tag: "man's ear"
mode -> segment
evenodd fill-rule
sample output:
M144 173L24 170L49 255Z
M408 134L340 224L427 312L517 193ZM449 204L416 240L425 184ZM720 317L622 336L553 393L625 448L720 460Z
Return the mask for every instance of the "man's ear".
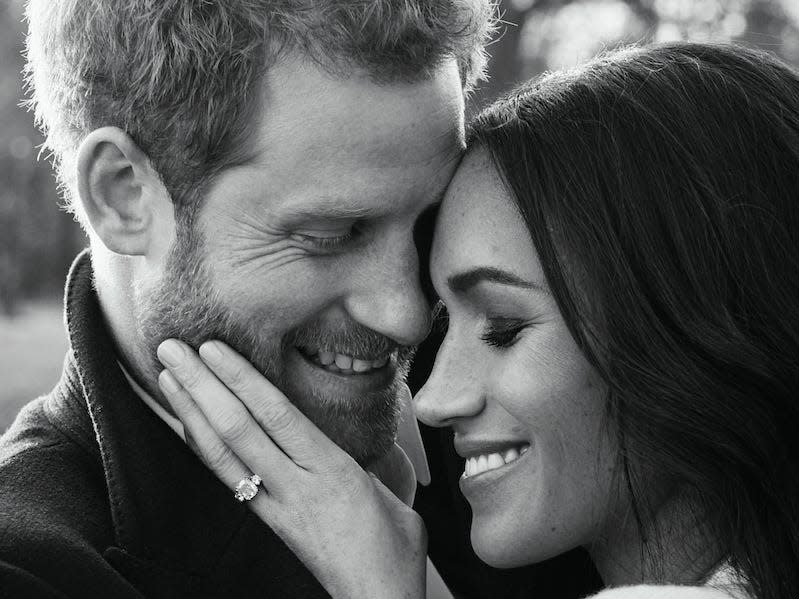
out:
M152 244L159 213L172 213L170 196L147 156L124 131L115 127L104 127L91 132L81 144L78 151L77 170L77 184L79 197L93 231L110 251L126 255L146 255Z

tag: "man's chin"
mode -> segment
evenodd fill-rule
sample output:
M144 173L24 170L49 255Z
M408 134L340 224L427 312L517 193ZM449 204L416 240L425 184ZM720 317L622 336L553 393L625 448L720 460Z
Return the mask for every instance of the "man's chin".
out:
M294 401L300 410L333 441L356 460L363 467L367 467L385 455L395 442L401 412L397 392L392 389L387 389L382 393L355 398L329 397L316 397L310 401L303 399Z
M333 372L311 362L294 350L295 355L287 356L285 363L285 378L280 386L289 399L330 438L364 467L383 457L393 445L396 438L401 412L400 391L406 368L397 365L396 359L377 372L362 374L345 374Z
M344 396L327 393L318 389L313 391L288 388L286 394L291 400L321 431L355 459L362 467L366 467L384 456L395 443L401 412L398 385L392 385L382 390L356 396Z
M362 468L367 469L385 457L394 445L396 438L396 433L392 433L386 426L386 430L370 434L368 439L364 438L357 439L357 432L353 436L353 431L349 432L338 429L329 431L320 427L334 442L351 456Z

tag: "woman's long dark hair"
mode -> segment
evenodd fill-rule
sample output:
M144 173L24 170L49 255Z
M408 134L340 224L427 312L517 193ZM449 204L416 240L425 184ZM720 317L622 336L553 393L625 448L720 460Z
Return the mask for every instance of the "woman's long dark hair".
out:
M611 52L574 71L549 75L523 86L482 112L471 126L470 145L487 149L525 219L553 294L574 338L609 386L608 415L619 439L621 470L643 535L653 523L646 494L653 475L690 492L697 517L704 518L712 543L744 577L757 599L799 598L799 73L768 54L733 46L678 43Z

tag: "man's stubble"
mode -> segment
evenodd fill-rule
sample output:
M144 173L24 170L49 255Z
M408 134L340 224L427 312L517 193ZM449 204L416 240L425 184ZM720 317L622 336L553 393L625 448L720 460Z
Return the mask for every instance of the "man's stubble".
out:
M334 332L313 320L285 333L280 340L265 339L260 321L237 319L226 309L204 257L202 235L193 229L180 235L168 257L162 279L153 287L138 291L136 301L139 339L150 370L146 375L154 380L163 368L156 356L157 345L169 338L180 339L196 349L205 341L215 339L223 341L247 359L316 425L363 466L367 467L386 454L395 440L401 411L399 400L413 354L413 348L399 348L397 372L389 387L356 398L331 396L323 389L310 389L292 377L285 367L285 353L303 342L342 344L347 347L361 347L370 352L392 344L384 337L352 321Z

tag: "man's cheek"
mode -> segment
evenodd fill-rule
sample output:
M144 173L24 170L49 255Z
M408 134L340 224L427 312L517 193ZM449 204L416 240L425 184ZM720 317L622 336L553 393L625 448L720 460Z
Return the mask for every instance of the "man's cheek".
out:
M341 296L344 280L332 276L329 270L314 268L308 260L289 268L261 273L257 276L239 271L234 271L219 279L215 286L234 315L239 318L252 318L279 323L282 328L291 328L291 323L298 324L312 319L336 302L336 298Z

